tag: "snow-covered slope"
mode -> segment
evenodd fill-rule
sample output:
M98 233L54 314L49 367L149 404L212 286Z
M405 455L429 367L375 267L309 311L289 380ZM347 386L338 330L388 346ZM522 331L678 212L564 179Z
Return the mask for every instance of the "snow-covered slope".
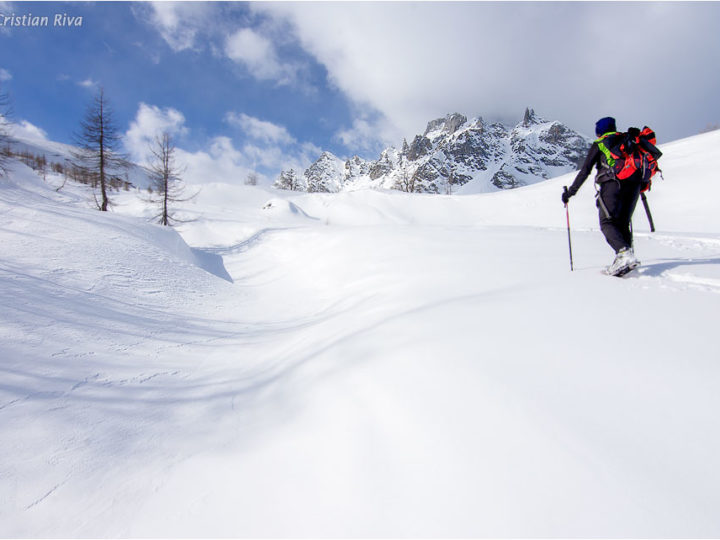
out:
M659 232L649 233L640 207L636 215L636 249L645 266L625 280L599 274L612 257L598 230L590 182L570 203L576 271L571 273L561 191L573 175L514 190L483 195L445 196L366 191L331 194L293 194L243 186L208 185L183 211L198 220L179 229L183 238L138 217L152 214L130 193L120 193L115 215L89 211L71 186L57 193L22 166L0 184L0 371L0 537L275 536L717 537L720 533L720 436L715 428L720 402L720 347L714 333L720 300L720 215L717 211L720 131L662 146L664 176L648 196Z
M25 128L22 133L12 132L10 147L11 151L17 155L26 154L33 157L44 157L48 165L57 164L67 168L78 159L73 155L78 153L78 148L70 145L48 140L36 129L29 131ZM151 184L149 171L145 168L129 161L126 168L110 170L110 173L138 188L145 189Z

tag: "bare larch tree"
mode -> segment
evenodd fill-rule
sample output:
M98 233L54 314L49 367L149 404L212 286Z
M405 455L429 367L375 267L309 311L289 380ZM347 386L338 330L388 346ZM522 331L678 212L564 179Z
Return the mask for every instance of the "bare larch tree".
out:
M415 192L417 179L416 174L410 174L407 169L403 169L401 175L397 180L395 184L395 189L406 192L411 193Z
M92 103L88 107L81 125L81 132L75 135L76 144L79 150L73 154L76 161L75 165L84 171L93 178L93 186L100 188L101 200L96 202L99 210L107 212L110 202L108 196L108 192L113 176L117 177L127 166L127 160L120 154L119 149L121 140L114 122L112 111L105 96L103 88L100 88Z
M153 158L149 167L152 192L148 201L159 206L159 211L156 217L162 225L170 226L182 221L176 218L170 207L174 203L187 201L195 197L197 193L190 196L185 196L185 186L181 177L185 169L178 167L175 161L175 147L172 137L169 133L165 132L161 135L156 137L150 148Z

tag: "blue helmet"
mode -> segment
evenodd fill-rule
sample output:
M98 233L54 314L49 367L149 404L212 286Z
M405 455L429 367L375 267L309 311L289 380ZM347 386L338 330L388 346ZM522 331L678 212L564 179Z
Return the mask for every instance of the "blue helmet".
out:
M613 132L617 131L616 126L616 120L612 117L604 117L597 121L595 127L595 131L597 136L599 137L608 132Z

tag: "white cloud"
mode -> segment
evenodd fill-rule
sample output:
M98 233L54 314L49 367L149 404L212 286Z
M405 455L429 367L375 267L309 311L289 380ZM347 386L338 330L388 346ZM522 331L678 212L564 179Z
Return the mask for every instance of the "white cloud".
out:
M185 168L184 178L189 184L202 184L216 182L231 183L243 183L252 169L248 164L244 154L235 148L231 140L226 137L216 137L211 141L208 149L195 152L189 152L179 148L176 152L177 163Z
M185 135L189 130L184 126L185 118L181 112L172 108L162 109L156 106L140 103L138 111L128 130L125 134L124 141L125 146L132 159L139 163L147 163L151 156L150 148L155 138L165 132L175 135Z
M84 80L77 83L80 86L86 88L95 88L97 87L99 83L91 78L89 78Z
M161 1L157 2L142 3L133 5L132 9L137 18L144 20L155 27L167 44L176 52L194 48L198 37L201 32L208 24L207 18L210 12L210 6L203 2L168 2Z
M12 79L13 78L11 73L7 70L3 68L0 68L0 82L8 81Z
M362 109L370 106L384 115L407 136L423 131L428 120L456 111L471 115L482 112L520 117L527 104L543 111L537 100L542 99L543 82L551 76L557 81L561 80L564 62L558 63L558 55L572 61L572 53L547 31L558 8L530 4L446 3L361 3L265 4L260 8L286 17L291 21L304 48L318 59L327 69L331 81ZM565 28L563 40L579 43L585 41L582 28ZM362 133L363 123L361 118L352 129L356 133Z
M233 7L232 3L194 2L173 2L158 1L143 3L134 3L131 9L136 18L153 26L169 46L175 51L207 49L213 56L229 58L246 69L251 76L261 81L273 81L281 85L295 84L298 80L298 73L303 67L301 63L282 61L277 48L278 44L287 42L286 24L270 19L255 21L256 26L237 29L237 6ZM152 59L157 62L159 57L156 51Z
M572 2L298 2L263 2L252 4L254 11L287 21L302 47L327 68L329 80L362 110L370 107L385 116L405 137L422 132L428 120L453 112L519 121L526 106L531 106L543 116L560 120L589 133L597 117L607 114L659 124L664 128L687 123L688 104L696 117L707 116L709 108L718 112L717 95L720 90L720 70L708 69L720 55L720 3L622 3L622 14L610 29L607 24L609 9L621 8L619 4ZM361 120L351 130L360 135L364 128Z
M290 144L296 141L290 134L284 126L277 125L270 122L261 120L243 113L228 112L225 119L229 124L237 126L242 129L245 134L250 137L268 143L272 142L277 143Z
M191 152L178 148L177 153L178 164L185 167L184 179L190 183L201 184L214 182L233 183L243 183L251 172L259 174L262 183L272 183L282 170L293 168L302 173L321 153L321 149L311 144L293 145L289 148L272 145L247 144L238 149L229 137L219 136L211 139L207 148L196 152Z
M275 47L272 41L250 28L243 28L230 35L225 41L225 53L229 58L245 67L251 75L259 80L273 80L281 84L289 84L295 79L297 68L292 65L280 61Z
M7 15L11 15L14 11L11 2L4 1L0 1L0 14ZM11 31L9 26L0 26L0 35L11 35Z
M392 145L397 145L402 136L400 130L395 126L384 116L370 118L367 114L357 113L350 128L340 129L335 135L336 139L343 143L344 146L357 153L366 152L372 155L378 155L383 148Z
M303 171L320 156L323 150L309 142L301 145L295 145L291 148L274 146L261 146L252 144L248 144L243 147L243 151L247 158L253 170L262 169L269 172L276 178L280 171L293 168L299 171Z
M33 140L47 141L47 133L42 129L26 120L22 120L19 124L14 123L10 125L10 131L14 137Z
M283 127L242 114L228 113L225 120L246 129L253 142L237 148L231 138L224 136L214 136L199 151L189 151L182 148L176 139L176 157L178 165L185 168L183 178L190 183L199 184L212 182L243 183L250 172L257 172L264 181L273 181L282 169L293 167L303 170L320 155L321 150L313 145L298 143ZM151 159L151 146L156 136L165 131L181 137L189 133L184 115L179 110L140 103L136 116L125 134L124 141L125 147L132 160L146 165Z

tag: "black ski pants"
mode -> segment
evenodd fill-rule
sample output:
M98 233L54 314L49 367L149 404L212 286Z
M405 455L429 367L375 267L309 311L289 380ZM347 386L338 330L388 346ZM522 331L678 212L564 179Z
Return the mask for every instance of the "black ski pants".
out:
M600 228L606 240L616 253L622 249L632 247L633 242L631 226L631 221L641 190L641 182L632 177L624 180L609 180L600 184L597 203L599 211Z

